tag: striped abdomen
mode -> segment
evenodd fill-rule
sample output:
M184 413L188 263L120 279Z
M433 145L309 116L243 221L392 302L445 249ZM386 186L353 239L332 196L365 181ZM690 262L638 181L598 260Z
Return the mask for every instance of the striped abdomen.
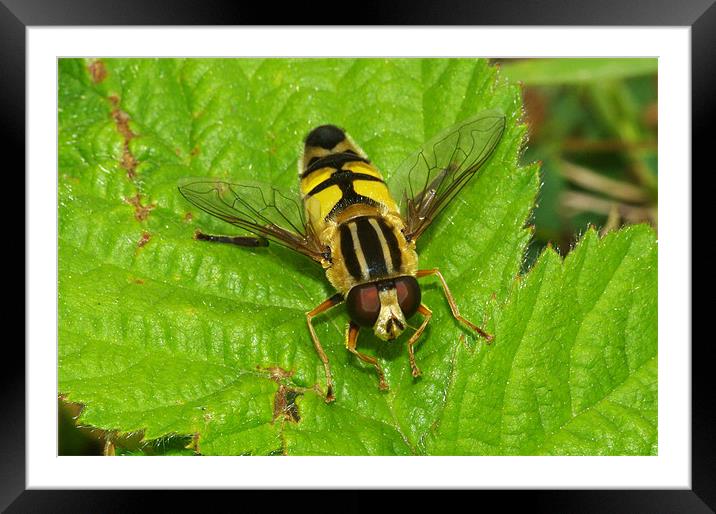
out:
M363 205L377 208L383 212L398 212L397 206L390 194L381 174L370 162L367 157L346 135L341 129L331 125L324 125L313 130L306 139L300 174L300 187L308 222L312 225L317 234L322 234L328 223L337 219L342 212L354 205Z

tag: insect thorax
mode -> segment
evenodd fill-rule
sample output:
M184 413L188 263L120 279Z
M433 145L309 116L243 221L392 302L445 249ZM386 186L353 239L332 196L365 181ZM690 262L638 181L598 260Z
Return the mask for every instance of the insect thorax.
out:
M344 210L337 220L331 222L324 232L328 245L331 249L332 264L326 271L327 278L335 288L345 294L355 285L406 275L415 275L417 268L417 254L412 243L407 242L402 232L402 221L400 217L375 207L357 205Z

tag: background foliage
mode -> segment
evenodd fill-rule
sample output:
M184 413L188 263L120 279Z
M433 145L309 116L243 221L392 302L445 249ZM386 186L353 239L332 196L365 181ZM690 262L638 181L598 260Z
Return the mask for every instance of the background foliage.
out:
M549 242L563 255L571 248L581 230L590 223L605 233L624 224L645 223L657 228L657 111L657 59L531 59L501 62L501 69L506 76L524 84L524 96L530 133L529 143L524 156L525 162L541 161L543 183L534 216L535 234L528 253L528 265Z
M60 60L59 107L59 251L59 367L62 404L83 405L78 424L96 428L106 453L153 454L650 454L656 453L656 250L653 230L640 225L599 238L592 229L563 262L554 251L546 250L521 280L558 220L558 247L564 254L575 239L571 224L583 230L586 218L608 230L628 219L613 198L604 219L578 217L590 209L564 213L564 196L576 181L567 179L542 192L535 230L525 227L538 192L539 176L529 151L542 158L549 177L552 162L565 163L568 128L592 126L581 134L583 147L611 133L620 153L604 165L620 188L628 183L643 193L638 208L655 211L655 159L641 143L650 132L611 101L624 92L648 90L630 77L654 72L649 60L620 67L594 61L582 63L587 72L575 73L575 63L563 68L564 83L580 82L604 113L597 128L585 122L585 106L566 103L558 109L573 116L571 126L554 121L529 124L537 144L521 156L525 136L521 89L482 60ZM416 357L425 375L417 381L411 377L403 344L387 345L362 332L360 348L381 358L391 390L379 393L375 375L342 348L346 314L338 308L316 325L332 364L339 400L327 406L312 387L323 380L322 367L307 336L303 314L332 293L320 271L307 260L277 246L253 251L196 242L190 237L196 228L223 233L232 228L191 209L176 192L176 181L185 176L257 178L287 189L296 189L296 160L304 133L320 123L334 123L346 128L386 174L433 133L475 112L498 106L508 115L507 131L489 164L420 242L421 265L441 267L465 315L497 334L489 348L456 325L436 284L425 283L424 299L436 314ZM502 63L503 75L540 83L539 65ZM528 107L563 102L568 95L527 88ZM574 164L596 176L602 154L592 161L580 150ZM536 234L528 264L522 259L533 230ZM63 437L66 453L87 451ZM649 106L649 100L634 100L637 107ZM547 73L553 83L559 70ZM584 79L590 70L597 80Z

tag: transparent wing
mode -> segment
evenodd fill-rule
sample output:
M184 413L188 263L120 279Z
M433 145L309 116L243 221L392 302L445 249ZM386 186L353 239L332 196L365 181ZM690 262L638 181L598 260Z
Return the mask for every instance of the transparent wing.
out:
M404 192L398 197L401 211L406 223L405 234L409 240L417 240L432 221L451 201L489 158L503 134L505 123L505 116L500 110L486 110L443 131L426 143L401 164L390 177L389 186L393 193Z
M302 206L297 198L290 198L271 186L255 182L240 182L232 183L208 179L185 179L179 183L179 191L190 203L209 214L258 236L263 237L308 256L319 262L325 257L326 249L322 247L315 234L305 222Z

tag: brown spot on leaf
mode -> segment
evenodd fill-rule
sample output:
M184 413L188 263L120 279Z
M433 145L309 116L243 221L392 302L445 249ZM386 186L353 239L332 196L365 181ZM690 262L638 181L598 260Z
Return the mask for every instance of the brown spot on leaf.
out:
M184 220L187 222L189 222L193 220L193 215L191 212L187 212L184 217Z
M268 372L270 379L278 384L278 389L274 398L274 402L272 424L278 419L295 423L299 422L301 418L299 413L298 406L295 402L296 398L304 393L306 389L284 385L283 381L293 376L295 370L286 370L278 366L266 367L257 366L257 369Z
M289 422L298 423L300 420L300 416L295 399L303 393L286 386L281 383L274 399L274 406L272 423L281 418Z
M131 281L134 283L140 285L144 285L145 283L146 282L142 279L136 278Z
M88 70L93 83L98 84L104 81L107 76L107 72L106 68L104 64L101 60L93 60L88 66Z
M190 154L193 158L194 157L200 153L200 149L198 146L194 146L190 152Z
M121 165L127 172L127 177L132 181L136 176L136 168L138 163L129 151L125 151L122 156Z
M151 210L155 208L157 204L156 203L145 205L142 204L142 195L138 192L134 197L124 198L125 202L133 206L135 211L134 215L136 220L141 222L147 219Z
M125 112L121 110L119 105L120 101L116 95L110 95L109 100L112 105L111 115L116 125L118 131L122 136L124 140L123 147L123 152L121 160L121 165L127 172L128 179L133 180L136 176L136 168L138 163L132 154L129 148L129 143L136 135L131 130L129 126L130 116Z
M147 244L151 238L151 234L148 232L143 232L141 237L137 244L138 248L141 248Z
M137 136L131 130L129 126L130 116L120 108L120 99L115 95L110 95L109 100L112 105L111 115L114 120L121 135L128 141Z
M200 446L200 434L201 433L197 432L192 435L192 437L191 442L189 446L187 446L187 448L192 449L196 455L201 455Z

